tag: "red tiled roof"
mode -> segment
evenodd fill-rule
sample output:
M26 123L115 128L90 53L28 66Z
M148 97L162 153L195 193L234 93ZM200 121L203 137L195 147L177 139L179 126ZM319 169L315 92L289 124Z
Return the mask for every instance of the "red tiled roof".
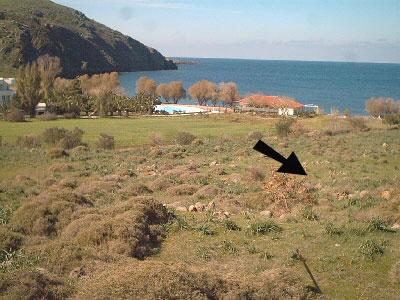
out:
M303 107L304 105L290 98L281 96L271 96L256 94L254 94L244 98L240 101L240 105L245 106L263 107L282 108L289 108L298 109Z

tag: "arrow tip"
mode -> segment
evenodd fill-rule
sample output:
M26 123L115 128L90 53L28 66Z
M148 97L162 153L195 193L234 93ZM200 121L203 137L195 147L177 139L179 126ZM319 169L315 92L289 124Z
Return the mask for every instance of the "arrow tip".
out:
M283 173L287 173L299 175L307 175L307 174L301 164L294 152L292 152L285 162L277 171L278 172Z

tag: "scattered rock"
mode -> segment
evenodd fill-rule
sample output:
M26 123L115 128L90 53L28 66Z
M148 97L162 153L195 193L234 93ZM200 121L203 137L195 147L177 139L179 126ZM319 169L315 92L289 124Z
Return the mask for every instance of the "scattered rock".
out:
M268 218L271 218L273 214L270 210L264 210L266 211L262 211L261 210L260 215Z
M215 209L215 205L216 206L214 201L210 201L207 206L206 208L207 210L211 210Z
M197 204L196 202L194 206L196 210L196 211L201 212L205 210L205 205L203 203L199 202L197 202Z
M194 205L190 205L188 210L190 211L188 212L196 212L197 210L195 206Z
M85 269L82 267L76 267L78 268L74 268L69 274L69 278L76 279L81 277L85 275L86 275Z
M174 209L177 211L186 212L189 210L185 207L183 206L179 206Z
M386 200L390 199L391 193L390 195L390 191L383 191L381 194L382 198L386 199Z
M364 190L360 192L359 195L360 199L361 199L367 196L369 193L367 190Z
M396 223L392 225L391 229L396 230L400 230L400 224Z

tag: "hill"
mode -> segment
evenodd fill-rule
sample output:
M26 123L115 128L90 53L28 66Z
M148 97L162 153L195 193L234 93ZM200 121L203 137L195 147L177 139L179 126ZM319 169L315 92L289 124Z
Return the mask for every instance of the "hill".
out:
M48 0L0 0L0 73L8 76L13 75L19 66L34 60L41 55L47 54L60 57L64 77L73 77L86 73L91 74L115 71L122 72L149 70L176 69L176 65L172 61L168 60L155 49L148 47L136 40L88 18L81 12L52 2Z

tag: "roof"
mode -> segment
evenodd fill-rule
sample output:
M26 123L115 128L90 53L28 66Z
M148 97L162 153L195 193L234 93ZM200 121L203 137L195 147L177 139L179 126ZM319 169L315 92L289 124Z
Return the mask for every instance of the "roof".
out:
M267 107L278 108L290 108L297 109L302 108L305 106L304 105L291 98L282 96L270 96L258 94L254 94L244 98L240 101L240 105L243 106Z

